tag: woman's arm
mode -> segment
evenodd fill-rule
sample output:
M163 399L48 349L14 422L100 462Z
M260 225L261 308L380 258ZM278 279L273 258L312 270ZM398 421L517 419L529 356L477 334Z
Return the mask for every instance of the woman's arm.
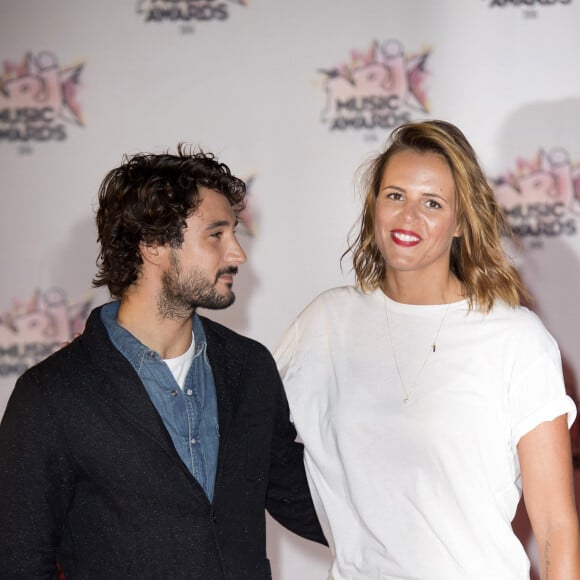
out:
M517 447L521 470L524 500L539 551L541 580L565 580L580 579L580 536L577 512L574 497L574 485L569 436L565 414L553 420L542 423L521 438Z

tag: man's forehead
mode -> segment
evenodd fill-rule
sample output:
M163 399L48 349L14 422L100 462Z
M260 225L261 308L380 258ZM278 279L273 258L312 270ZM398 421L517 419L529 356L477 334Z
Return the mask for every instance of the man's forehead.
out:
M219 191L205 187L199 187L200 199L200 203L191 217L207 225L209 223L217 225L228 225L237 222L237 217L227 197Z
M220 191L215 189L210 188L205 186L199 186L198 190L201 202L202 204L205 200L212 201L216 201L217 203L224 202L226 203L223 205L231 205L226 195Z

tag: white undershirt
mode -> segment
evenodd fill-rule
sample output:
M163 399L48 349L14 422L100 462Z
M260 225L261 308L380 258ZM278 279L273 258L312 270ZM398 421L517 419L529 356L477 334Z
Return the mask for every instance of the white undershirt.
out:
M174 358L164 359L164 361L168 366L180 388L183 390L186 378L192 363L194 351L195 351L195 339L192 332L192 340L190 345L186 352Z

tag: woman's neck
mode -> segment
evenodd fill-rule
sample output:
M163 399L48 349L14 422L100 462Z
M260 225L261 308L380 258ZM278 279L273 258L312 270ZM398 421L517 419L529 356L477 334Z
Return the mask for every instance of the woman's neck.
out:
M460 301L465 298L461 283L453 273L449 272L444 277L436 278L421 275L417 272L406 272L387 270L386 278L381 287L384 293L393 300L400 303L423 305L446 304Z

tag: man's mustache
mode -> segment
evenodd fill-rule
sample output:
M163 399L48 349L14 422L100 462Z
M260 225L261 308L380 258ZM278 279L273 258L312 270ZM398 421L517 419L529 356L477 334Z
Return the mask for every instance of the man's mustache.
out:
M238 272L238 267L232 266L219 270L218 271L216 275L216 283L220 276L225 275L236 275Z

